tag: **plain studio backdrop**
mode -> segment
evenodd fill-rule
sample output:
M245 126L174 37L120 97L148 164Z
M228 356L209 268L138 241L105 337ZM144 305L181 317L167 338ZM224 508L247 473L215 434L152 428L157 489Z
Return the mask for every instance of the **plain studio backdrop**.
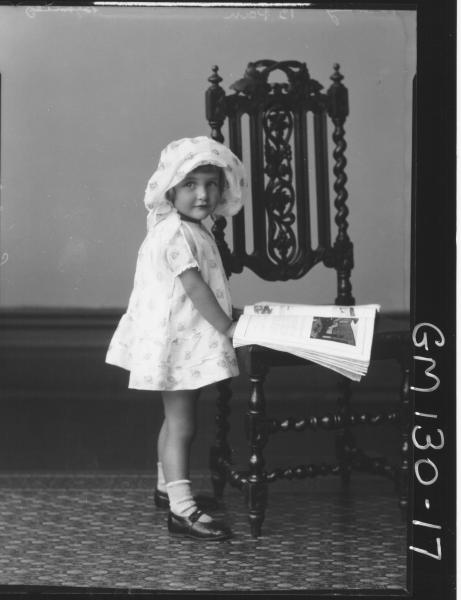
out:
M354 246L353 294L358 303L380 303L384 312L409 311L410 279L410 224L412 80L415 73L416 39L416 12L394 11L174 7L166 8L1 6L0 15L1 130L1 230L0 307L125 308L131 289L138 249L147 228L143 196L148 179L157 166L161 149L174 138L210 134L205 117L204 94L213 65L218 65L224 89L243 75L247 62L262 59L305 61L311 76L328 89L334 63L339 62L349 94L350 114L346 122L349 230ZM235 306L262 300L321 303L335 301L336 272L318 266L305 278L288 284L263 282L247 270L231 278L231 290Z

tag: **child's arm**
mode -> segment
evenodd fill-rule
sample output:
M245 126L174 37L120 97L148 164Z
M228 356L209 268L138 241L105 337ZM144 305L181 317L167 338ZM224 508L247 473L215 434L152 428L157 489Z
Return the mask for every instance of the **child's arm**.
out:
M196 268L191 268L182 272L179 276L185 291L192 301L194 305L203 317L220 332L232 338L236 325L232 320L224 311L219 304L210 288L205 282Z

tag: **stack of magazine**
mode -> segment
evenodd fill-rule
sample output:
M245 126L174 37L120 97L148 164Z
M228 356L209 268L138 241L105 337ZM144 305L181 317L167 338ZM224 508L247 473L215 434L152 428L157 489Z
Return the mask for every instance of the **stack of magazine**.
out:
M272 302L260 302L245 307L242 315L238 320L233 339L234 347L258 345L293 354L333 370L355 381L359 381L367 372L369 365L376 313L381 308L377 304L353 306L285 304Z

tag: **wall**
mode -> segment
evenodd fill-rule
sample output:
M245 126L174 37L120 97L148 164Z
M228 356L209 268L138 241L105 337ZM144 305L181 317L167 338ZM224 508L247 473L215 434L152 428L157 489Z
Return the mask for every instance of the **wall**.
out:
M131 289L137 251L145 230L144 187L157 163L160 151L171 139L207 133L203 96L213 64L219 65L224 88L241 76L248 61L262 58L306 60L312 76L328 87L333 63L339 62L350 94L351 115L346 123L350 234L355 244L356 264L353 275L354 294L360 303L379 302L387 312L409 309L410 249L411 84L415 69L415 12L349 11L207 8L0 7L0 70L2 82L0 307L41 307L118 308L125 306ZM261 299L319 303L332 301L335 294L335 272L316 268L307 279L288 284L261 283L248 271L230 280L236 306Z

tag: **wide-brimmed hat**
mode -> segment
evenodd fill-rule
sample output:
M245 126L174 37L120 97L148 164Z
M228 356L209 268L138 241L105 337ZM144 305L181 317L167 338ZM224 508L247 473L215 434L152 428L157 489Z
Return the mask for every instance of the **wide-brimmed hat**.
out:
M198 167L209 164L222 168L225 176L224 188L220 200L213 214L230 217L236 214L242 207L248 185L244 167L240 159L225 145L205 136L200 136L192 138L183 138L172 142L162 150L157 168L149 180L145 191L144 202L147 209L153 212L164 204L171 204L165 195L167 191L183 180L186 175Z

